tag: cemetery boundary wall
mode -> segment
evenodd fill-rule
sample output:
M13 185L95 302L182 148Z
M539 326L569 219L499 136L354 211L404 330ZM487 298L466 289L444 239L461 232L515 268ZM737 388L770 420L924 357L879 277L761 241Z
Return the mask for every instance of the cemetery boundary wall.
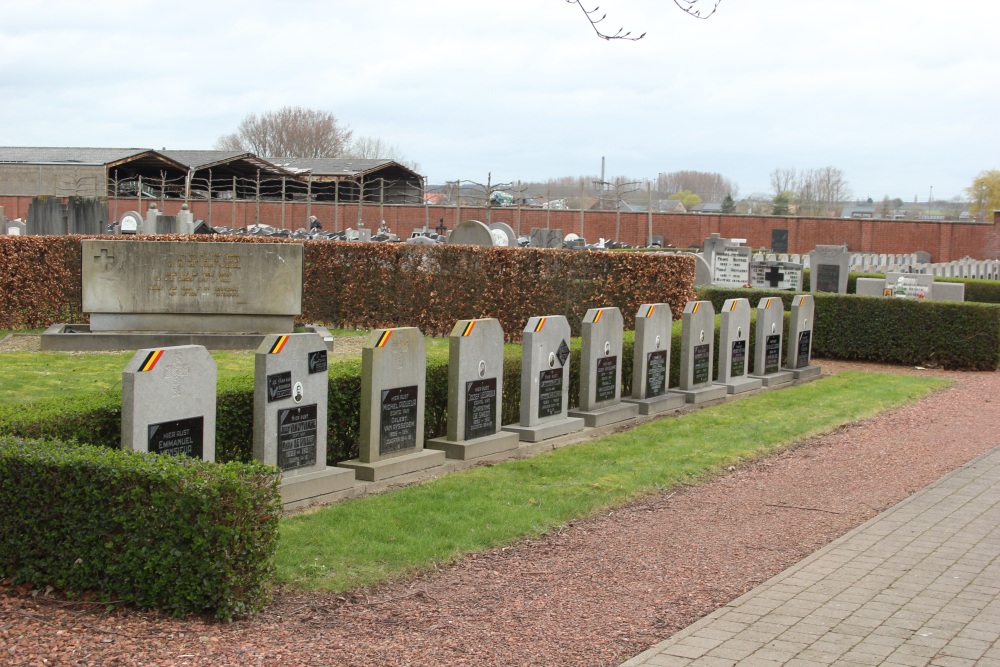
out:
M669 302L676 318L694 295L695 258L685 255L638 253L591 253L536 249L305 241L302 321L347 328L418 327L425 334L446 335L460 318L497 317L509 340L518 340L529 317L539 314L565 315L576 333L588 308L616 306L622 310L629 328L641 303ZM0 236L0 319L0 329L44 327L57 322L84 323L81 290L81 241L83 236ZM196 236L133 237L162 243L170 240L223 241L247 243L297 242L256 237Z
M532 228L562 229L563 234L575 233L595 243L600 237L645 247L650 233L679 248L699 246L714 232L725 238L745 238L752 248L771 248L773 230L788 230L788 253L806 254L819 245L845 245L853 252L900 254L926 250L934 262L946 262L969 257L976 259L1000 259L1000 211L994 212L991 222L959 222L870 219L820 218L792 216L695 214L561 210L508 207L455 207L388 204L337 204L329 202L223 201L160 199L111 198L107 200L109 223L131 209L144 213L151 200L167 215L175 215L186 202L196 219L204 220L211 226L236 228L259 224L291 229L306 228L309 215L317 216L324 230L335 231L359 227L359 220L366 228L377 230L382 220L400 237L408 237L412 230L426 225L432 229L442 224L449 229L464 220L507 223L520 235L528 235ZM8 218L27 218L31 197L0 196L0 207L4 207Z

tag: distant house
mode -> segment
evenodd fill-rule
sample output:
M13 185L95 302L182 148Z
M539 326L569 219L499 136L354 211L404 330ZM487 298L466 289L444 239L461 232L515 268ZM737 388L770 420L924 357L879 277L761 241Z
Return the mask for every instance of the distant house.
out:
M722 203L706 202L702 202L691 208L691 213L708 214L722 214Z
M841 218L860 219L871 219L876 217L876 206L866 204L864 205L857 205L844 207L841 212Z

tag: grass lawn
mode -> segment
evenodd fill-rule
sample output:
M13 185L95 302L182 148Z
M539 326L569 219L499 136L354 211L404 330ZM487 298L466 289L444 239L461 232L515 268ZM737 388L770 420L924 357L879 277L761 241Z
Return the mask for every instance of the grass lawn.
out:
M765 393L677 417L650 422L623 433L562 449L530 459L476 468L386 494L342 502L312 513L282 520L276 578L279 583L310 589L344 590L385 581L404 574L546 532L556 526L655 491L703 480L730 465L771 454L809 437L924 396L948 384L941 380L902 375L846 373L791 388Z

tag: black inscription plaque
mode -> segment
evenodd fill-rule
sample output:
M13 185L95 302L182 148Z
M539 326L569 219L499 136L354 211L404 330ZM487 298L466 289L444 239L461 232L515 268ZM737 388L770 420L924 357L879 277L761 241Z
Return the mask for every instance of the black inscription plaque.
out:
M746 340L738 340L732 342L731 351L730 378L741 377L745 375L746 367Z
M596 402L612 400L616 397L617 356L598 357L596 367Z
M148 425L147 438L148 452L167 455L185 455L200 459L203 458L203 449L204 417L200 416Z
M322 351L308 352L308 370L309 374L314 374L324 372L328 370L327 350L320 350Z
M381 391L381 406L379 452L383 455L416 448L417 434L417 408L418 386L414 385L405 387L395 388Z
M666 392L667 382L667 350L659 350L647 353L647 372L646 389L645 398L652 398L662 395Z
M287 371L280 373L267 375L267 402L272 402L292 397L292 390L291 371Z
M317 464L317 403L285 409L279 409L277 423L277 458L279 469L288 470L313 466Z
M797 355L797 359L795 368L804 368L810 365L810 358L811 330L804 330L799 333Z
M698 385L710 382L710 371L711 353L709 344L700 344L694 346L693 353L693 384Z
M766 336L764 374L770 374L779 372L780 368L780 358L781 336L776 334Z
M538 417L541 418L560 415L562 411L563 373L562 367L540 371Z
M772 235L771 248L774 253L788 253L788 243L789 229L772 229Z
M829 292L839 292L840 273L840 266L835 264L820 264L815 268L816 284L816 291Z
M497 398L497 378L486 378L467 382L466 384L465 440L469 440L496 434Z

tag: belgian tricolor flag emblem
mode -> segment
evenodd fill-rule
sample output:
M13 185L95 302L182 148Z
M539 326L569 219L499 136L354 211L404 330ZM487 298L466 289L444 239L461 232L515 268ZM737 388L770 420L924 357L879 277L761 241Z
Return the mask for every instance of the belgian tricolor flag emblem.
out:
M268 354L277 354L281 352L285 346L288 340L289 336L287 335L283 335L278 337L278 338L269 350Z
M476 322L475 320L470 320L462 332L462 337L466 337L471 334L475 326Z
M142 363L139 368L139 372L151 371L156 365L163 355L164 351L163 349L157 349L150 352Z
M391 335L392 331L391 329L384 331L380 336L375 346L377 348L384 347L387 343Z
M534 327L534 332L540 332L543 328L546 322L547 318L545 317L541 317L537 323L535 329Z

